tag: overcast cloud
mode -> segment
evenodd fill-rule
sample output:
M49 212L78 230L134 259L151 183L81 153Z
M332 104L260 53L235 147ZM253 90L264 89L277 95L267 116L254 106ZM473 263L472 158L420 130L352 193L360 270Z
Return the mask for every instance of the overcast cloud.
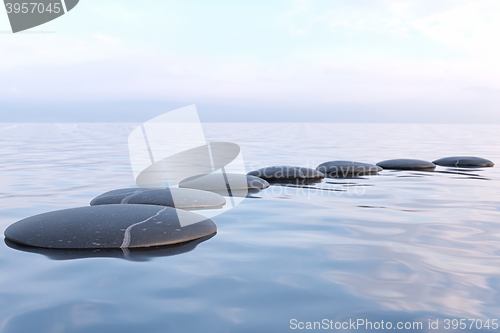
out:
M496 1L275 1L226 1L80 0L80 4L67 15L24 33L0 33L0 121L143 121L174 108L196 103L203 121L314 121L385 122L461 122L488 123L500 121L500 48L498 44L500 3ZM7 32L10 27L4 10L0 15L0 30Z

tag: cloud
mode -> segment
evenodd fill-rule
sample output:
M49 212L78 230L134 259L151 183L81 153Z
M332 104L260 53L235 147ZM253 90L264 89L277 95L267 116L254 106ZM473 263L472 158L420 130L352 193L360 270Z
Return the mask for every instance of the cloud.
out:
M0 46L0 70L5 71L28 71L37 67L50 66L58 66L75 65L118 56L126 49L120 46L120 41L114 38L108 37L104 35L94 35L84 38L73 38L59 34L45 34L43 35L14 35L5 37Z
M481 98L490 91L492 95L500 86L495 78L491 78L491 71L483 70L479 66L468 67L462 62L432 61L342 61L320 57L314 62L299 62L277 66L241 59L223 59L215 57L178 55L152 49L132 49L106 36L94 36L84 40L59 40L53 37L48 38L43 48L18 44L3 55L0 97L4 99L118 99L128 98L147 99L177 99L194 98L259 100L263 103L278 99L285 103L370 103L419 99L441 101L472 100L479 97L477 90L470 90L471 86L483 87ZM34 60L26 61L33 56Z
M230 49L236 39L245 39L251 27L238 26L237 37L232 33L217 35L205 21L194 22L189 31L177 30L176 42L185 38L184 44L175 44L171 37L163 37L162 29L172 36L172 26L159 25L158 31L152 31L147 44L111 29L86 35L62 34L2 36L0 47L0 99L5 101L158 100L183 102L209 101L214 105L272 105L278 108L348 105L378 105L389 103L400 105L400 113L410 112L415 101L435 107L446 105L449 110L457 105L475 105L493 114L499 107L500 69L497 59L500 55L493 38L500 29L500 21L494 19L500 12L500 6L493 2L446 1L438 3L415 1L350 2L338 3L315 1L298 1L285 10L272 12L276 22L265 21L267 32L247 41L249 53L217 53L220 44ZM132 12L129 7L108 1L106 7L117 11L115 19L127 21ZM99 20L106 20L106 11L89 6ZM194 47L201 39L211 35L214 42L204 44L203 48ZM224 17L232 15L231 9L241 15L241 9L228 7ZM216 32L226 25L222 23L217 26ZM209 20L223 20L222 15ZM276 50L272 44L280 44Z

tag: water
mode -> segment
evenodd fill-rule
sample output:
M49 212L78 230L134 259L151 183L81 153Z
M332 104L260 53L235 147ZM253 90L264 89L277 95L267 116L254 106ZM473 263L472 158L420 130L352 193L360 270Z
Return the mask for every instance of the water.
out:
M312 188L271 187L226 213L213 218L218 227L218 234L190 251L175 255L157 256L141 261L102 257L67 260L53 260L41 254L19 251L0 244L0 332L292 332L290 321L302 322L329 321L341 323L361 319L376 322L422 322L422 328L407 331L446 331L446 319L481 319L483 324L488 320L491 328L473 329L469 320L465 331L492 331L492 319L500 320L500 167L463 170L438 167L435 172L389 171L360 179L328 179ZM0 124L0 224L2 232L10 224L25 217L54 210L87 205L92 198L104 191L134 185L127 152L127 136L137 124ZM209 141L229 141L240 144L248 169L277 164L315 166L325 161L339 159L373 163L390 158L418 158L428 160L455 155L476 155L500 162L500 125L325 124L204 124L205 132ZM439 330L429 330L429 322L438 319Z

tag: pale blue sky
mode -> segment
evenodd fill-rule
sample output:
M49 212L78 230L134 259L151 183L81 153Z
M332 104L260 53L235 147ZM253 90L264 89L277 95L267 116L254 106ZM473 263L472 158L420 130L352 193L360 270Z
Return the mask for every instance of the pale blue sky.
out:
M500 2L495 1L245 1L81 0L77 7L58 19L23 33L9 34L10 28L5 10L0 14L0 62L0 121L128 121L139 122L181 106L196 104L202 121L291 121L492 123L500 121L500 48L497 44L500 31Z

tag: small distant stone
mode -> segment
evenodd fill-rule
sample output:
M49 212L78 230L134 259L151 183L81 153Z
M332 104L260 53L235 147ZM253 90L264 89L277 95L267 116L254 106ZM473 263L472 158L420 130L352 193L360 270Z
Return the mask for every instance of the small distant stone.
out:
M271 166L252 171L247 174L249 175L261 178L270 181L278 181L301 180L322 180L325 176L323 173L313 169L303 167L289 166Z
M394 159L392 160L387 160L377 163L377 166L382 167L383 169L406 170L433 170L437 166L433 163L427 161L415 159Z
M245 191L255 189L264 189L269 187L269 183L263 179L243 174L225 173L225 174L219 172L202 175L192 176L179 182L179 188L188 188L209 191L227 191L229 185L230 190L239 191Z
M4 233L8 240L24 245L36 247L59 249L116 249L139 248L177 244L208 236L216 233L217 229L213 221L201 215L173 208L150 205L120 205L113 205L91 206L60 210L37 215L21 220L9 226Z
M384 169L376 165L365 163L350 161L330 161L321 164L315 169L320 172L321 172L330 177L337 178L343 178L358 177L364 175L375 174Z
M461 167L493 167L494 163L490 160L478 157L466 156L457 156L453 157L447 157L443 158L433 161L433 163L440 166Z
M165 206L182 209L217 208L226 204L226 200L221 195L214 193L205 191L190 189L171 188L167 189L153 189L131 188L113 190L102 194L93 199L90 203L91 206L114 204L144 204Z

